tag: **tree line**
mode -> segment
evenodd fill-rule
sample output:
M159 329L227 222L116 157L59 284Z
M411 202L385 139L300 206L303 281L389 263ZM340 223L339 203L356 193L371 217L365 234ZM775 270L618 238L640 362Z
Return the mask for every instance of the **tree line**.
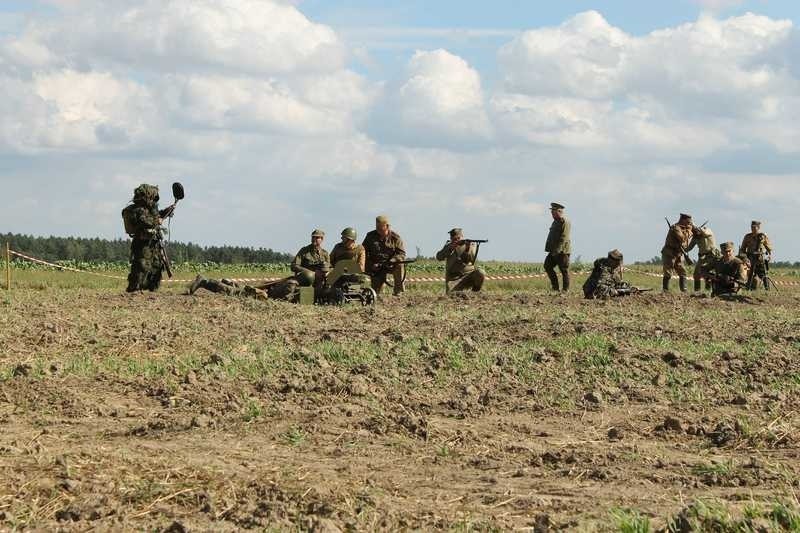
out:
M112 262L129 261L130 241L126 239L118 239L112 240L96 238L66 237L41 237L18 234L0 234L0 242L8 242L12 250L49 261L69 260L95 262ZM169 255L172 260L178 262L213 262L227 264L252 263L286 263L292 260L293 256L266 248L257 248L237 246L201 246L191 242L183 243L174 241L169 243Z

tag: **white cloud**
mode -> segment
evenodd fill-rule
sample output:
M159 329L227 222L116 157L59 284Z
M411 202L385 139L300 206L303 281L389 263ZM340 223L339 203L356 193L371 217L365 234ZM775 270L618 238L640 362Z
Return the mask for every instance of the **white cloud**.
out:
M421 146L440 146L461 143L469 144L488 140L493 135L485 108L480 76L465 60L445 50L440 49L432 51L417 51L407 63L407 78L395 87L389 88L381 111L376 116L378 136L393 142Z
M512 214L528 216L541 216L547 211L545 206L539 200L541 192L534 188L526 187L515 187L507 189L496 190L487 194L464 196L461 200L461 205L469 211L486 215L505 215Z

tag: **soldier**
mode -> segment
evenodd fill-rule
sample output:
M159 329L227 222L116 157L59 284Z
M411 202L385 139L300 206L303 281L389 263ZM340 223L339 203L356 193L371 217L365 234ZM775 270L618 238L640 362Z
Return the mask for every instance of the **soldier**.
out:
M361 271L364 272L366 267L366 253L364 247L356 243L357 233L355 229L351 227L347 227L341 232L342 241L336 244L330 254L330 261L332 266L335 266L338 261L344 259L352 259L356 261L360 267Z
M126 232L132 239L130 257L130 271L128 278L127 293L144 290L155 291L159 288L164 267L158 247L160 236L162 218L167 210L159 211L158 206L159 196L158 187L147 184L142 184L134 190L133 202L122 210L122 215Z
M716 296L736 293L742 285L746 283L743 266L741 260L734 256L734 243L730 242L726 242L721 245L721 258L717 260L713 268L712 287L712 295Z
M607 257L595 260L592 272L582 287L585 299L604 299L618 295L618 288L629 287L622 279L622 273L623 255L619 250L615 249L608 253Z
M544 262L544 267L551 284L552 290L559 291L558 277L555 271L557 265L563 277L563 291L568 291L570 285L569 262L571 250L571 243L570 238L571 224L564 214L564 206L554 202L551 206L551 214L553 219L546 242L545 250L548 254Z
M751 290L755 290L757 286L757 278L761 279L764 285L765 290L769 290L769 284L767 280L767 273L768 263L771 259L772 247L769 239L766 234L760 232L761 222L754 220L751 223L751 232L744 236L739 251L740 254L745 254L750 261L750 268L747 279L747 287Z
M662 256L663 274L663 278L662 287L664 292L668 292L672 273L676 271L679 276L679 284L681 292L686 292L687 288L686 274L686 270L684 266L684 252L686 252L691 240L693 225L691 216L686 214L680 214L679 221L670 227L664 246L661 251Z
M393 294L398 295L404 292L404 266L401 262L405 260L406 255L405 248L402 238L391 229L388 217L381 215L376 218L376 229L367 234L362 244L366 252L366 273L371 277L373 289L380 295L388 274L392 273L394 282Z
M446 282L458 281L451 291L461 291L469 289L479 293L485 280L485 272L474 265L477 255L477 244L469 242L464 242L463 232L462 228L454 228L449 231L450 239L436 255L436 259L440 261L446 261Z
M291 264L291 269L294 274L294 278L300 286L313 286L317 289L321 288L324 283L325 276L330 269L330 257L328 252L322 248L325 234L321 229L315 229L311 235L311 244L305 246L299 250Z
M713 268L714 264L720 256L720 252L716 245L713 233L709 228L705 227L693 227L692 232L693 235L687 250L691 250L696 246L698 249L698 260L695 266L693 275L695 292L701 291L702 280L705 280L706 290L710 289L710 282L708 278L708 271Z

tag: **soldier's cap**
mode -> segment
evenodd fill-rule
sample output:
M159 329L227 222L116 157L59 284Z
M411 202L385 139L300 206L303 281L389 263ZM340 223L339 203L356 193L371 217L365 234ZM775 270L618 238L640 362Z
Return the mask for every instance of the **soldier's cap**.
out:
M761 222L756 220L752 220L754 221L751 221L751 226L761 226Z
M457 228L453 228L448 232L451 237L458 236L463 236L463 229L461 228L455 227Z
M613 260L616 261L622 261L623 257L623 254L617 249L615 249L608 252L608 258Z
M376 224L389 224L390 222L388 216L384 215L380 215L376 217Z
M690 221L692 220L692 216L688 214L682 213L679 215L679 219L682 220L686 220Z
M730 250L734 248L734 243L729 241L725 242L720 245L720 249L723 251Z
M325 237L325 233L323 230L319 229L314 229L311 235L313 237L320 237L324 238Z
M561 204L554 202L553 202L549 205L551 205L551 210L560 210L565 209L565 206Z

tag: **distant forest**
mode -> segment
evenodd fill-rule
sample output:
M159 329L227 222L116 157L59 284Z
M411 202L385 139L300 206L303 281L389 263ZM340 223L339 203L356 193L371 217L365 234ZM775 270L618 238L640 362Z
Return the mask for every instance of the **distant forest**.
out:
M5 242L9 242L12 249L47 261L69 260L98 262L116 262L129 260L130 241L126 239L111 240L95 238L57 237L39 237L7 233L0 235L0 242L5 248ZM213 262L227 264L252 263L286 263L292 260L293 256L270 249L233 246L202 246L192 243L170 242L168 250L171 259L176 262Z

